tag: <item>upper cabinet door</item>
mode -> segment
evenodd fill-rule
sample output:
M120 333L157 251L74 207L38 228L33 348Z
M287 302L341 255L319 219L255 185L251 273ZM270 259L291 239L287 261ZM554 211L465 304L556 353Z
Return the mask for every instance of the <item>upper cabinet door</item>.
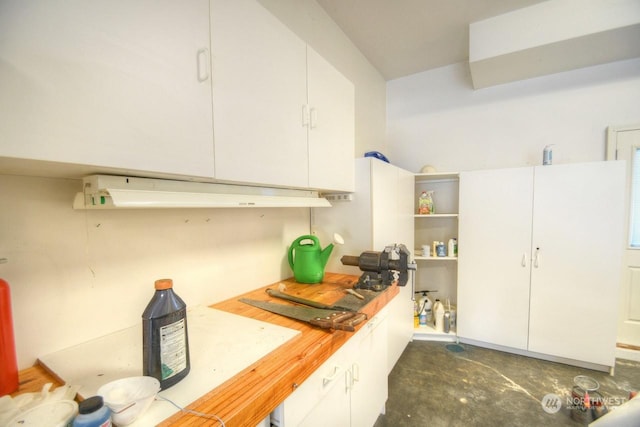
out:
M209 0L182 2L166 0L109 1L105 0L88 1L70 0L65 2L4 0L0 4L0 156L5 156L206 177L213 177L213 141L209 49Z
M306 44L255 0L213 0L211 15L211 37L213 69L213 93L216 161L216 179L281 186L298 187L308 187L308 165L307 128L303 119L303 110L307 100L306 87Z
M308 82L309 125L309 185L314 188L344 191L353 191L354 187L354 165L353 167L355 138L354 124L355 120L354 93L354 85L316 52L308 46L307 50Z

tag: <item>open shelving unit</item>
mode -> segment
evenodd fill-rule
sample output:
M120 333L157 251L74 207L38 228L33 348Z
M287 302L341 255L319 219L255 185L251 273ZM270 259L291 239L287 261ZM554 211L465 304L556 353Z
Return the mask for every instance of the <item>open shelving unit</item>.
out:
M415 173L414 239L415 243L414 258L417 262L416 281L415 291L434 290L438 291L429 295L435 301L436 297L445 303L448 299L452 306L456 307L457 295L457 257L440 257L432 255L423 257L422 245L430 245L434 241L442 241L446 244L450 238L458 238L458 213L459 173L455 172L438 172L434 173ZM414 331L414 339L436 341L457 341L455 329L448 333L436 331L434 327L428 325L416 327ZM433 190L435 214L417 214L418 208L417 203L420 192Z

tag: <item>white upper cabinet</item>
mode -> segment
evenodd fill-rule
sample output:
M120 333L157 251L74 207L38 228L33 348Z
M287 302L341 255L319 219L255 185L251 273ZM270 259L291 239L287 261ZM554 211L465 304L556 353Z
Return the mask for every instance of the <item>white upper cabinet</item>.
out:
M355 114L354 107L354 85L309 46L307 52L308 81L309 145L309 184L312 188L354 191L354 142L355 138L354 123Z
M279 186L352 191L354 171L354 85L310 48L292 31L254 0L212 0L211 21L211 44L212 48L214 128L217 179Z
M213 69L213 85L216 163L216 178L221 180L250 182L283 186L308 187L308 165L307 128L303 123L303 107L307 101L306 74L306 44L258 3L254 0L213 0L211 15L211 38Z
M209 44L209 0L178 2L164 0L108 1L103 0L89 1L70 0L65 2L5 0L0 4L0 141L0 156L50 161L212 178L214 174Z
M70 0L65 2L5 0L0 5L0 158L36 160L86 166L89 173L121 170L142 175L172 175L260 185L351 192L354 186L354 85L307 46L307 44L255 0L196 0L185 3L165 0L105 1Z

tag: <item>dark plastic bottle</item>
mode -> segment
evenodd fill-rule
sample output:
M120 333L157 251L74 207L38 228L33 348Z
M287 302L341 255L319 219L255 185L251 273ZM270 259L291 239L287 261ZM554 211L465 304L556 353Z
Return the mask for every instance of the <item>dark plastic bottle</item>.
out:
M19 379L16 356L10 293L9 284L0 278L0 396L4 396L17 390L19 385Z
M166 389L174 385L184 378L189 372L190 366L186 310L186 305L180 297L174 293L172 279L162 279L155 282L155 294L142 314L143 326L143 375L154 377L160 381L160 386L162 390Z

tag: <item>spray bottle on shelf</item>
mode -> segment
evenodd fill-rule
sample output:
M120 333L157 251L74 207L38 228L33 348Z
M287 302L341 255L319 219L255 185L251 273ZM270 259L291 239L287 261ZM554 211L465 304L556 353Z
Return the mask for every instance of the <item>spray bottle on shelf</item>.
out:
M427 290L428 291L417 291L414 293L420 293L422 294L421 298L417 301L418 306L418 310L419 326L425 326L432 323L432 304L431 300L428 296L428 292L436 292Z

